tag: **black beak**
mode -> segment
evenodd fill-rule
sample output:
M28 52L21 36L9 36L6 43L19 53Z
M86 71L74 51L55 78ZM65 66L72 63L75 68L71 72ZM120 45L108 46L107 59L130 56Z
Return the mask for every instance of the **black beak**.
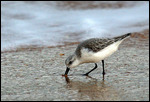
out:
M66 70L65 75L67 75L70 69L70 68L67 67Z

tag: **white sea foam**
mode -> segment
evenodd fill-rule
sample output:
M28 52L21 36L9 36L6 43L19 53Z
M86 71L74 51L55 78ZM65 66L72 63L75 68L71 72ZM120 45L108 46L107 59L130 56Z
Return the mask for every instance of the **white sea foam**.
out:
M130 32L136 32L144 30L149 28L149 2L139 2L135 5L131 7L126 6L121 8L107 8L101 9L103 8L85 9L61 9L56 6L57 2L35 2L13 1L2 1L1 4L1 51L13 50L21 46L30 46L34 45L39 46L53 46L61 44L65 42L71 42L84 40L88 38L95 37L104 37L115 36L123 34Z

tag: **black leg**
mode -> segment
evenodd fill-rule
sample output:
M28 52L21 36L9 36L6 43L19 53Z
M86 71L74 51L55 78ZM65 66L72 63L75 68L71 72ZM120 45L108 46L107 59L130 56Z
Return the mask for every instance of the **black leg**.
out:
M95 67L91 70L85 74L84 75L88 76L88 74L97 68L97 64L95 62Z
M103 81L104 79L105 72L104 67L104 60L102 60L102 64L103 70L102 75L103 73Z

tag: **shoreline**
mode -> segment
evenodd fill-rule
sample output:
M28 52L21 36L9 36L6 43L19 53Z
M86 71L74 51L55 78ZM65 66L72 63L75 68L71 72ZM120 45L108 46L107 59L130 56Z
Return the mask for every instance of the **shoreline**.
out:
M23 46L13 50L3 51L0 52L2 53L8 53L22 51L28 51L41 50L45 48L52 48L63 47L75 45L77 45L81 42L63 42L63 44L62 45L50 46L42 46L44 47L32 46L33 45L29 46ZM145 29L147 30L143 30L142 32L133 32L130 39L133 38L135 41L137 39L141 41L143 40L144 42L144 40L149 38L149 29Z

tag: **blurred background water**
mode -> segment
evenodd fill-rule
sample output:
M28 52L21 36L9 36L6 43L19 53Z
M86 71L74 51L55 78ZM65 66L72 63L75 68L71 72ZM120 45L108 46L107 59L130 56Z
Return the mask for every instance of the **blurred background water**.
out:
M63 45L67 42L79 42L86 39L96 37L100 37L102 38L107 37L111 37L121 35L130 32L137 32L142 31L149 28L149 1L2 1L1 4L1 52L5 51L14 50L18 48L31 46L42 47L55 46L59 45Z

